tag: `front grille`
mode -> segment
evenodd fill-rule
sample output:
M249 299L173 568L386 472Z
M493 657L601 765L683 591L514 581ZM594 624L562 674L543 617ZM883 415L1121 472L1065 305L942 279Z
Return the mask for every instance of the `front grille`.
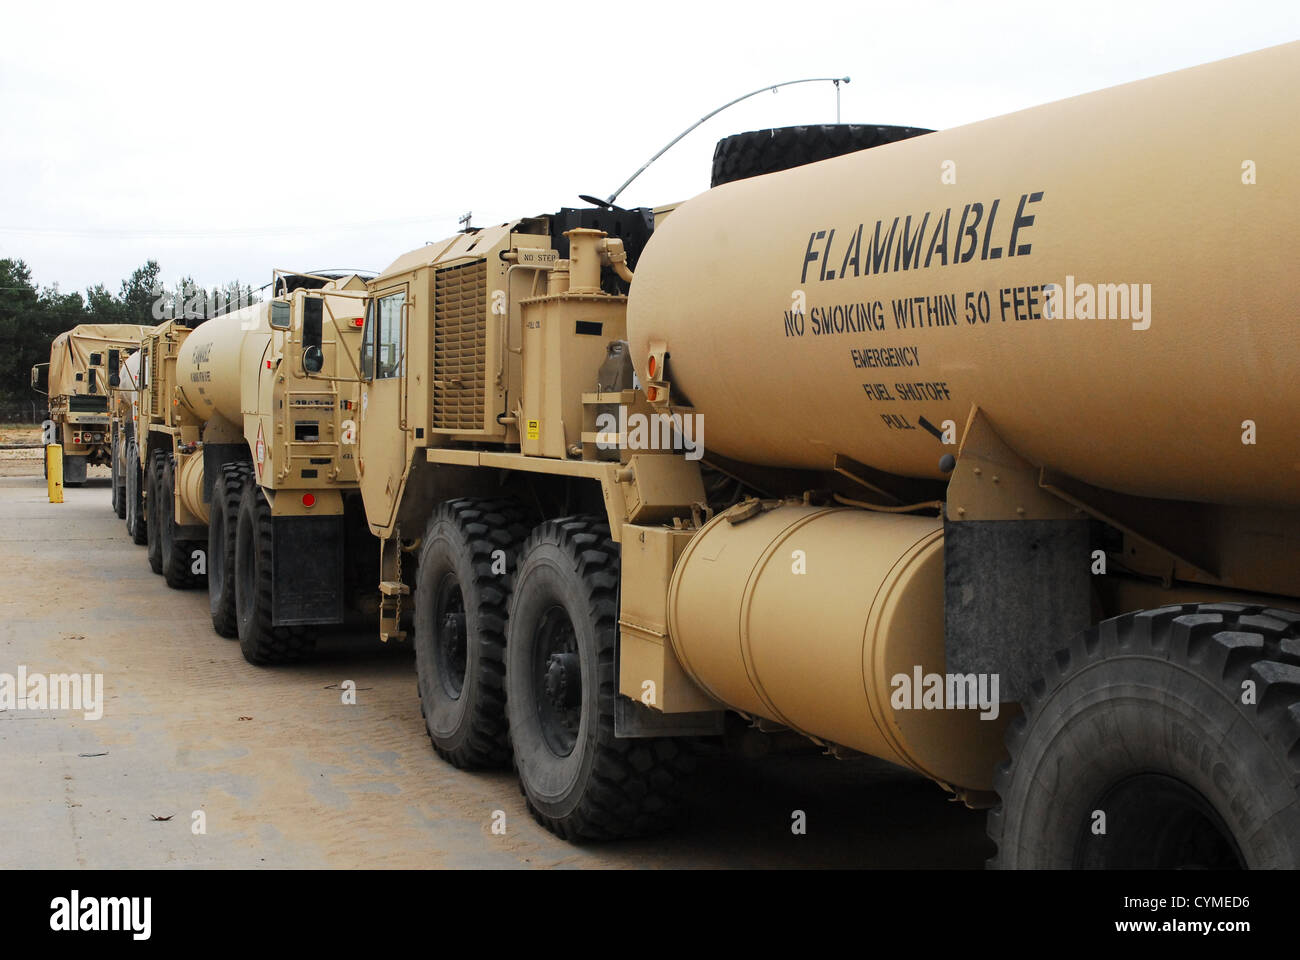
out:
M149 367L149 377L150 415L154 417L161 417L163 413L159 388L161 384L161 365L162 341L160 337L150 350L148 359Z
M485 261L476 262L436 270L434 291L432 429L449 431L480 430L485 429L487 270Z
M69 412L105 412L108 408L108 402L107 397L100 395L80 395L74 394L69 396Z

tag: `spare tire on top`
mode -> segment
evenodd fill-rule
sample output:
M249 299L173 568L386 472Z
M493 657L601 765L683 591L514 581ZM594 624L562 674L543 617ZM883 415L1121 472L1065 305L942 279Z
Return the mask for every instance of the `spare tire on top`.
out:
M715 187L729 182L780 171L932 132L930 129L890 125L829 124L766 129L736 134L720 140L715 147L712 169L711 186Z

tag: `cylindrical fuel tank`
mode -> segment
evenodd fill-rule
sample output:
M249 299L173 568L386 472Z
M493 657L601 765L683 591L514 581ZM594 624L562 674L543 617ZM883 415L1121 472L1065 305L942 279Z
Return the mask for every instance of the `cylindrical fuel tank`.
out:
M714 189L680 205L657 229L639 261L628 307L632 357L643 380L653 344L667 344L670 386L703 414L709 450L755 464L827 469L839 453L897 475L938 478L945 420L960 432L976 404L1005 442L1027 459L1104 488L1137 495L1226 503L1300 504L1300 350L1296 349L1300 188L1300 43L1293 43Z
M242 425L241 378L250 376L255 390L257 379L257 365L261 363L270 339L269 302L263 302L205 321L187 336L177 358L176 376L183 403L204 422L217 414L232 424Z
M936 519L797 504L769 505L765 511L738 522L737 508L714 517L687 546L673 570L668 597L668 625L673 652L692 679L722 703L828 741L904 765L956 788L987 790L1002 749L1002 732L1015 707L998 705L991 677L983 679L988 709L953 706L956 697L935 704L933 689L945 672L942 524ZM974 692L962 686L963 703L978 701L979 677Z
M204 467L203 454L197 453L183 457L178 466L176 482L179 496L184 506L204 523L209 521L209 505L204 503L202 494L203 488Z
M138 401L140 382L140 371L142 355L142 351L137 350L119 364L119 390L128 402L134 406Z

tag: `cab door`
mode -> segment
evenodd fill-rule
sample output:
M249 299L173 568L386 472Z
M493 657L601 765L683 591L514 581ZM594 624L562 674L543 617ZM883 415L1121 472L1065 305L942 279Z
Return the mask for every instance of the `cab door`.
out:
M410 284L408 280L378 289L368 303L362 338L360 371L361 375L358 435L358 461L360 488L373 532L385 537L391 535L401 490L409 465L406 396L407 346L409 342Z

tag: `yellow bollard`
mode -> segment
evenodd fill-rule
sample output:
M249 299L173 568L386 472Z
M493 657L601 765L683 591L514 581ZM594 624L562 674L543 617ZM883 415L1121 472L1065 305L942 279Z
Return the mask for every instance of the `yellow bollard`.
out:
M45 446L46 467L49 501L53 503L63 503L63 469L62 448L61 444L50 444Z

